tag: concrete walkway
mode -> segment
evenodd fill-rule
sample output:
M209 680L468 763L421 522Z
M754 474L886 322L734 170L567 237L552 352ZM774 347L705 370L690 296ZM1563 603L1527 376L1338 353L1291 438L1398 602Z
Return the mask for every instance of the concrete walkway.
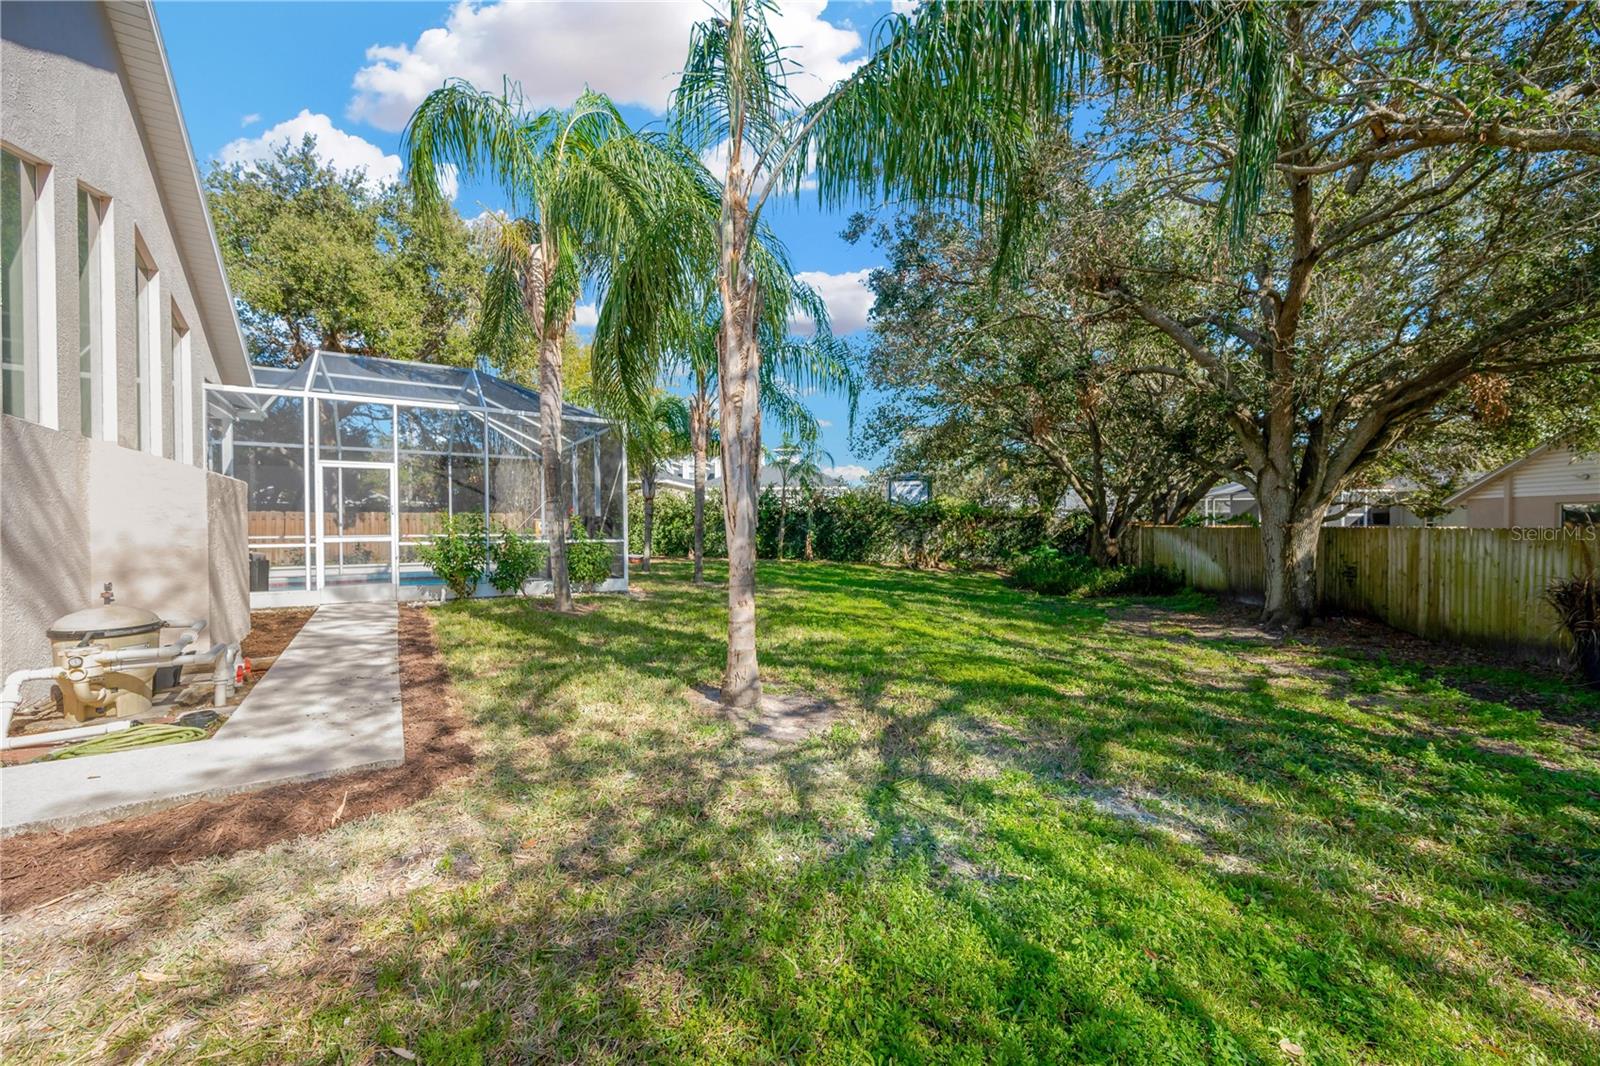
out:
M404 757L398 654L398 607L394 603L330 605L319 608L213 738L192 743L0 768L0 835L24 830L86 826L201 798L214 798L274 785L402 764Z

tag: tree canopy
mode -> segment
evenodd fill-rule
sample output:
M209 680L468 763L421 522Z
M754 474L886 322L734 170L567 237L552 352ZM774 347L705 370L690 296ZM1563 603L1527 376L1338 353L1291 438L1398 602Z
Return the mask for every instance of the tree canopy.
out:
M317 348L467 366L477 355L471 338L487 259L453 209L424 225L409 192L397 183L374 183L361 172L341 172L318 157L315 138L308 135L300 144L280 144L266 160L211 168L206 186L219 241L252 358L262 362L296 364Z

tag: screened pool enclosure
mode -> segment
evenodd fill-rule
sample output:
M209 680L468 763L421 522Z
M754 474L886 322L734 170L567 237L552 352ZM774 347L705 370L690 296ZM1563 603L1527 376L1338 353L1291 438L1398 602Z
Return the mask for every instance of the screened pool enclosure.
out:
M208 462L211 469L247 483L251 606L280 606L341 600L438 598L444 588L417 552L438 529L440 514L480 513L491 532L507 529L545 541L552 514L545 497L537 393L477 370L318 351L298 368L254 367L254 387L207 385ZM573 538L603 542L612 548L611 576L601 590L627 588L625 455L620 434L611 423L590 411L566 404L563 416L563 477L569 490ZM549 588L548 566L528 591Z

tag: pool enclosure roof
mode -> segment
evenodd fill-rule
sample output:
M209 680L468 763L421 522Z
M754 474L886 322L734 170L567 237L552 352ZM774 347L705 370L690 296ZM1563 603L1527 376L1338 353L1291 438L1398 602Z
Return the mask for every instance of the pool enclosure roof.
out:
M347 400L367 400L508 413L537 417L540 403L539 392L474 367L459 367L318 350L296 367L253 366L255 389ZM563 419L602 424L606 420L589 409L563 403Z

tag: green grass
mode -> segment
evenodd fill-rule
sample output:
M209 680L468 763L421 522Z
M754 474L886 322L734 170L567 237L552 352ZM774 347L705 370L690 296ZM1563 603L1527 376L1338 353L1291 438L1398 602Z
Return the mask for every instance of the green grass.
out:
M7 954L65 943L56 990L79 1004L47 1032L24 1020L6 1039L19 1058L149 1056L154 1060L385 1062L384 1046L406 1049L423 1062L579 1061L1600 1062L1600 744L1592 731L1475 698L1451 685L1472 675L1111 624L1101 607L1008 589L993 578L814 564L763 565L760 632L769 687L830 697L844 712L830 730L780 754L748 754L729 727L684 698L686 685L716 683L722 663L723 591L691 587L686 566L660 563L637 599L593 598L593 612L566 618L514 600L453 603L434 612L450 667L486 747L472 778L414 807L295 845L127 882L110 926L134 931L106 946L56 927L25 930ZM7 982L7 1000L28 1005L36 991ZM178 977L167 984L128 977L142 967ZM1492 680L1560 695L1512 672ZM1205 611L1196 597L1165 604Z

